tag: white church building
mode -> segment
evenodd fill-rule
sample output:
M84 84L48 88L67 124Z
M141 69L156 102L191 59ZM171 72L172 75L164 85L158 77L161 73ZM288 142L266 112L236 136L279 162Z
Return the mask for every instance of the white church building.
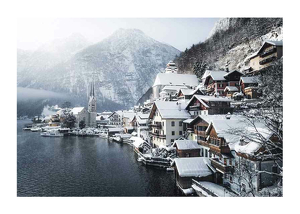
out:
M72 110L73 115L76 117L76 122L75 126L78 127L79 127L79 125L80 121L84 121L86 125L86 127L96 127L97 125L96 119L97 115L96 108L96 99L95 94L94 83L92 83L91 86L89 96L88 106L87 110L85 107L74 107Z
M158 73L152 88L153 92L153 101L157 100L160 96L160 94L162 91L166 86L170 86L175 88L179 90L181 88L189 88L193 89L198 86L199 83L197 78L196 75L186 74L178 74L177 72L178 70L174 62L170 61L167 65L167 68L166 68L164 73Z

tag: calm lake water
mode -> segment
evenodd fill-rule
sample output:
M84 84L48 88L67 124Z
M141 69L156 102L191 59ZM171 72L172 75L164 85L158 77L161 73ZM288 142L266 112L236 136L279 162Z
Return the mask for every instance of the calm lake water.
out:
M130 145L114 143L110 143L105 139L97 137L74 137L76 136L51 138L47 137L41 137L39 132L22 131L23 125L31 121L17 121L17 195L20 196L176 196L175 178L173 172L168 172L161 169L146 167L137 161L137 156Z

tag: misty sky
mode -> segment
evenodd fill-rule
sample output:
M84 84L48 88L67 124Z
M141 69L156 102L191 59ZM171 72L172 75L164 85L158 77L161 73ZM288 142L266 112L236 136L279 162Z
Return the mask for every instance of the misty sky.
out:
M120 28L136 28L142 30L144 33L158 41L169 44L182 51L194 44L204 41L207 37L214 24L219 18L121 18L87 18L89 19L77 18L45 19L36 18L23 18L18 20L18 39L17 44L18 48L28 50L35 50L44 43L56 39L68 37L73 33L80 33L92 43L98 42L111 35L116 30Z

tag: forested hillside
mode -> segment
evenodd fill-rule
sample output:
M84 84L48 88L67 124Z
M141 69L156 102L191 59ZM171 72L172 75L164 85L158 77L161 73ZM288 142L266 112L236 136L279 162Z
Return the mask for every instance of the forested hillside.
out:
M236 69L241 69L240 64L245 57L257 50L260 44L262 44L264 38L263 36L273 31L279 32L277 30L282 28L283 22L283 18L226 18L217 22L211 33L209 38L205 41L194 45L189 49L187 49L174 59L181 73L194 73L200 77L206 68L215 69L224 69L225 66L228 66L229 70ZM231 57L225 58L227 54L231 54ZM272 38L272 35L268 36Z

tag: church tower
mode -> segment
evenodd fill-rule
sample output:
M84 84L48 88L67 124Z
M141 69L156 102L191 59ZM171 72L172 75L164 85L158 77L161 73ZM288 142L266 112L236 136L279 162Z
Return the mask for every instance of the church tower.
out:
M96 112L96 100L94 86L94 81L91 85L91 87L89 97L88 108L88 112Z
M87 126L90 127L96 127L97 124L96 123L97 112L96 111L96 100L95 93L94 82L91 83L89 98L88 105L88 117Z

